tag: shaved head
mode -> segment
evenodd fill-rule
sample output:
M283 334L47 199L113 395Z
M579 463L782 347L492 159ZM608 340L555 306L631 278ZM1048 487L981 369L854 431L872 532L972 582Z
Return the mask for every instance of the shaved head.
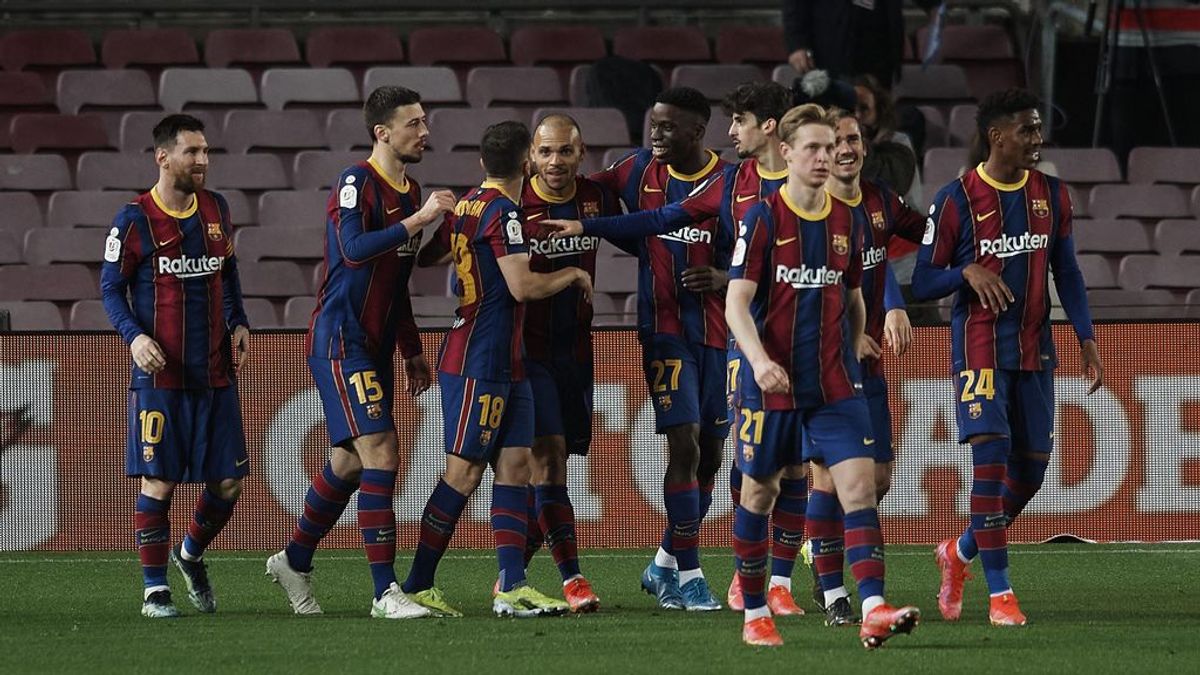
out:
M535 130L530 150L531 158L538 177L544 187L556 192L573 189L573 185L585 152L580 128L577 122L567 114L553 113L541 119Z

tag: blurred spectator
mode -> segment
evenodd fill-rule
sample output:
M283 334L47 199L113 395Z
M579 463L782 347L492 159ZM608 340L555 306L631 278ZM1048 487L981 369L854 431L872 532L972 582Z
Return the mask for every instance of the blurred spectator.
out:
M913 111L919 119L907 129L901 130L895 105L889 92L871 75L862 75L856 79L854 85L857 101L855 112L866 137L868 151L863 170L863 176L872 179L883 180L900 193L912 204L922 204L921 184L917 159L924 134L924 120L918 111ZM913 135L918 136L918 141L914 143Z
M816 68L827 70L835 77L853 78L861 74L871 74L888 88L898 79L905 35L901 0L784 0L782 7L785 39L790 64L802 74Z

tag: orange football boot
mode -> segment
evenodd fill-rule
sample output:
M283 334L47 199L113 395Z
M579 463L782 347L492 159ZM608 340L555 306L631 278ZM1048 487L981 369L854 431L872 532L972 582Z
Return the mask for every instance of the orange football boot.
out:
M736 612L740 612L744 611L744 600L741 587L740 576L735 569L727 594L727 602L729 609Z
M957 621L961 615L963 591L965 580L973 578L968 571L968 564L961 561L957 553L956 539L947 539L939 543L936 548L935 555L936 562L941 572L941 583L938 595L938 604L941 615L947 621Z
M1027 619L1020 609L1015 594L1011 591L990 598L989 618L991 625L1000 627L1017 626L1023 626L1027 624Z
M575 577L565 584L563 590L565 599L569 605L571 613L588 613L597 611L600 606L600 600L594 592L589 582L584 577Z
M760 646L773 647L782 646L783 641L777 630L772 617L764 616L745 623L743 630L743 641L747 644L754 646Z
M770 588L767 595L767 603L773 615L780 616L797 616L804 615L805 611L795 602L789 589L781 585L775 585Z
M917 608L909 606L897 608L884 604L876 607L864 617L860 631L860 638L865 648L874 649L881 647L886 640L895 635L911 633L919 623L920 612Z

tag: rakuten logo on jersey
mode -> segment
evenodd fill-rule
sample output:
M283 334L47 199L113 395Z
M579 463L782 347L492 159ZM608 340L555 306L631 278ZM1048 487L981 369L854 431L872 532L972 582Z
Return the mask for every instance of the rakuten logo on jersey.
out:
M412 237L396 248L396 253L398 257L410 257L414 256L418 253L421 242L421 237Z
M586 237L577 237L546 239L531 239L531 253L549 258L554 258L577 255L596 250L601 242L598 237L588 236Z
M171 274L181 279L207 276L219 272L223 266L224 257L220 256L190 257L185 255L177 258L158 257L157 262L157 274Z
M1049 235L1026 232L1018 236L1003 235L995 239L984 239L979 242L979 256L992 255L998 258L1005 258L1029 253L1036 250L1048 248Z
M786 283L797 289L811 289L840 284L843 276L843 272L831 269L826 266L812 268L802 265L798 268L790 268L782 264L776 266L775 282L780 283Z
M886 247L873 247L868 249L864 249L862 256L863 262L863 270L869 270L885 262L887 258L887 252Z
M688 244L711 244L713 239L711 232L692 226L688 226L666 234L661 234L657 236L661 239Z

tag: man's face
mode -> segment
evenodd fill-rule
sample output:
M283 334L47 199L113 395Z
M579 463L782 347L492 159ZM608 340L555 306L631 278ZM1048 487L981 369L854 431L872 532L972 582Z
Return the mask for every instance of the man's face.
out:
M414 104L398 106L387 123L376 125L375 129L376 139L388 146L397 160L406 164L420 162L426 147L430 131L427 123L427 119L422 107L418 102Z
M668 104L656 103L651 110L650 119L650 134L651 146L654 157L660 161L669 164L680 161L697 152L702 145L705 125L696 115Z
M846 116L839 120L835 136L834 164L832 171L835 178L847 182L856 180L861 172L866 151L858 121L853 117Z
M182 131L177 134L173 146L156 149L156 158L160 167L164 169L171 178L175 189L188 194L197 192L204 187L208 165L209 148L203 133L198 131Z
M857 84L855 87L857 102L855 108L856 115L861 125L863 130L871 130L876 128L877 118L877 114L875 96L869 88Z
M768 141L768 135L753 112L735 112L732 116L732 120L728 133L734 144L738 157L742 159L758 156L764 149Z
M1029 109L995 121L989 130L990 152L997 154L997 158L1006 164L1024 169L1033 169L1040 159L1040 150L1043 142L1042 133L1042 123L1039 112L1035 109Z
M823 187L830 174L830 168L835 147L835 130L825 124L811 123L800 127L794 132L791 142L781 142L781 151L788 166L789 179L811 188Z
M535 130L531 151L531 159L536 173L544 185L553 190L563 190L573 183L578 173L585 151L578 129L572 125L563 123L544 123Z

